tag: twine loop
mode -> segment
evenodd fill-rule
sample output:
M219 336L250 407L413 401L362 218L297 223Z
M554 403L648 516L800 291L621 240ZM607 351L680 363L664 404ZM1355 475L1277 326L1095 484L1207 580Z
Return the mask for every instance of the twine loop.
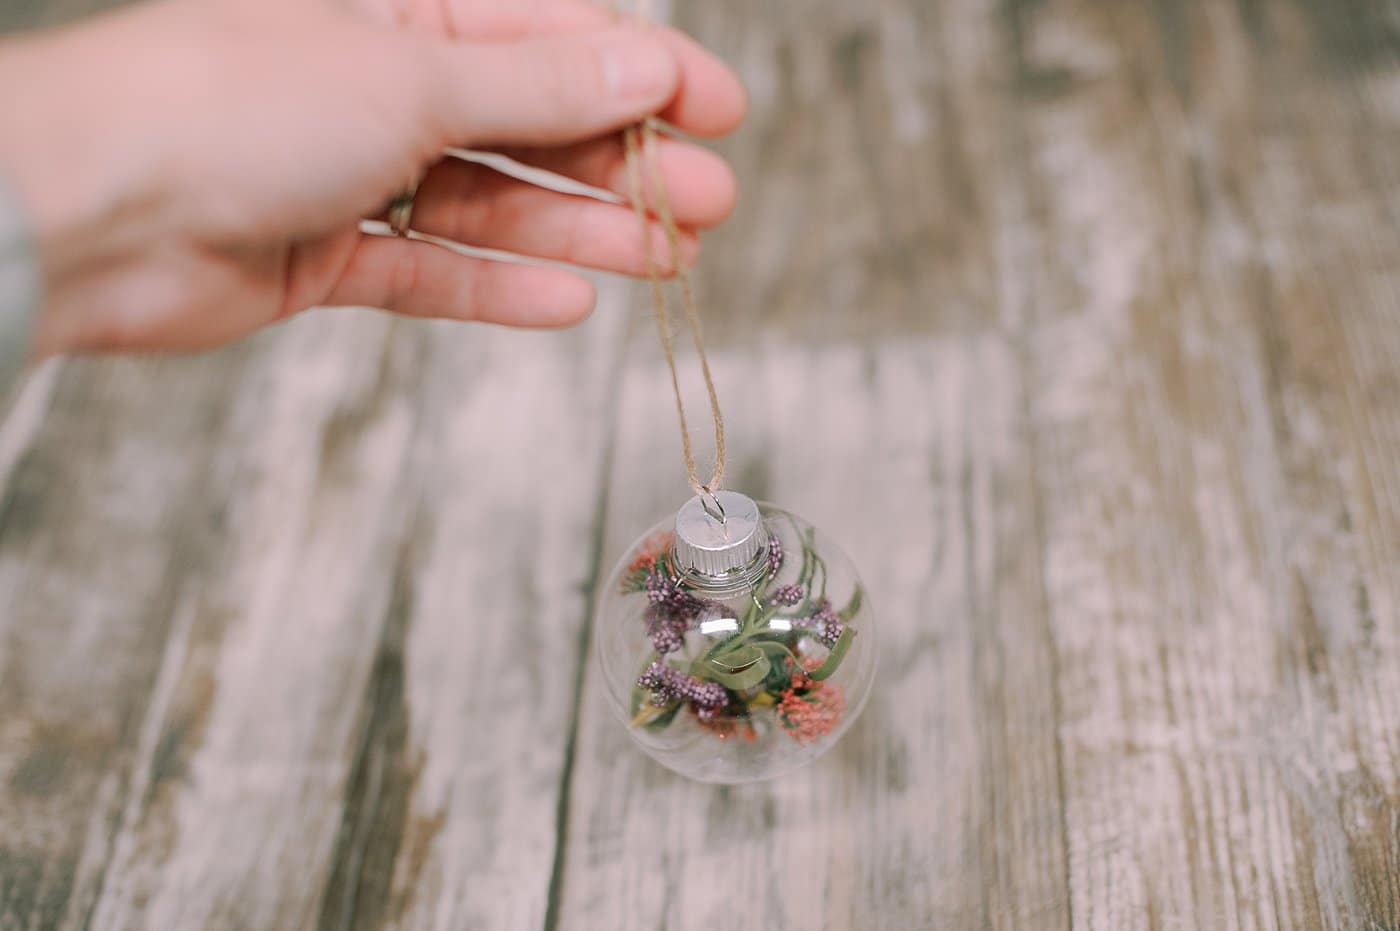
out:
M723 417L706 353L699 314L689 273L680 256L680 235L660 173L656 148L656 120L650 118L624 129L623 136L630 197L639 223L658 332L669 371L682 439L682 451L689 484L701 498L707 512L723 523L723 510L713 492L721 487L725 465L725 438ZM681 304L699 362L707 394L714 427L715 455L714 467L708 482L700 482L677 372L674 347L669 320L669 307L651 244L651 226L644 201L643 178L644 170L650 182L652 201L666 237L670 259L681 291ZM712 510L707 498L714 502L718 515Z

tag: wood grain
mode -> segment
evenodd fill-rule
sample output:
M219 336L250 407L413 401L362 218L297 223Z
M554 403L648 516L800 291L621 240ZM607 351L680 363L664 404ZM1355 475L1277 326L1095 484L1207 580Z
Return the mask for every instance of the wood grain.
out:
M1157 9L1080 4L1056 8L1052 33L1043 11L1023 8L1021 68L1066 74L1062 91L1023 106L1027 196L1042 224L1031 269L1037 294L1030 374L1039 484L1043 487L1046 579L1056 643L1074 918L1083 927L1144 928L1184 922L1199 927L1388 928L1397 924L1393 695L1399 660L1392 637L1395 522L1378 516L1373 490L1395 482L1395 455L1370 437L1394 438L1391 410L1374 395L1376 379L1400 360L1381 317L1395 318L1395 299L1376 287L1400 246L1390 214L1397 191L1367 160L1381 151L1356 130L1355 78L1315 72L1330 53L1292 7L1273 5L1251 24L1233 8ZM1370 323L1373 366L1349 358L1348 338ZM1333 160L1357 172L1335 189L1313 180ZM1340 316L1312 289L1325 267L1334 281ZM1336 216L1349 230L1291 230ZM1298 366L1306 359L1332 370L1318 382ZM1287 76L1313 71L1305 91Z
M8 762L5 912L17 927L368 927L479 924L494 901L510 925L540 923L554 841L553 808L572 697L571 681L552 672L572 664L593 550L571 544L588 538L595 505L574 483L593 484L606 431L600 429L616 315L525 353L525 335L411 326L351 312L327 312L296 321L257 349L186 366L179 416L145 417L163 408L170 367L124 366L83 393L111 387L119 409L55 398L55 411L82 411L80 424L46 423L88 446L65 450L71 476L38 462L49 438L42 434L11 483L0 568L12 591L4 641ZM82 546L91 525L33 513L45 501L100 518L105 507L133 526L102 522L126 559ZM533 896L475 896L522 875L538 877ZM463 841L499 835L481 854L460 859ZM114 430L144 418L161 424L161 433ZM540 744L509 739L527 729L544 735ZM49 492L54 482L82 490L77 497ZM448 896L460 901L461 915L441 911ZM92 367L72 366L60 389ZM105 589L85 573L115 574ZM483 751L515 746L514 760Z
M569 335L519 334L321 311L222 352L188 360L64 362L41 372L0 429L0 929L913 929L1400 929L1400 199L1400 31L1384 5L1352 1L877 0L674 3L672 18L737 66L753 96L748 126L723 146L745 191L735 218L708 241L699 284L730 433L730 486L796 510L844 545L862 571L879 624L881 679L862 720L829 756L775 784L729 789L687 784L634 751L609 714L589 651L593 590L617 553L686 496L666 379L640 292L609 282L596 318ZM10 27L68 20L95 2L7 6ZM704 410L691 360L681 372Z
M679 11L700 38L723 47L725 28L744 21L743 43L764 48L744 77L754 92L753 128L734 145L734 164L763 180L733 222L751 238L709 252L702 284L722 328L711 341L728 348L715 361L720 382L741 396L733 485L801 512L848 548L865 574L883 637L881 681L862 722L829 759L772 787L729 789L684 785L632 752L607 714L596 675L586 687L560 928L998 927L1039 929L1068 926L1067 847L1059 789L1053 663L1041 585L1028 427L1017 343L1000 318L1017 313L1014 295L1000 293L994 225L999 176L967 171L988 156L994 122L960 135L960 114L994 105L995 8L968 9L953 54L930 60L926 44L946 42L932 6L826 4L799 17L795 6L693 6ZM608 519L608 552L613 558L682 495L671 473L652 466L677 456L666 422L664 372L644 350L625 383ZM962 230L957 247L929 255L929 243ZM899 77L893 90L882 79L881 66ZM789 249L804 258L770 266ZM771 274L785 287L770 301Z
M858 727L822 762L769 786L722 788L684 783L633 751L603 705L603 687L590 669L582 718L560 927L906 927L939 924L1040 928L1066 924L1064 841L1056 785L1052 680L1025 658L1047 650L1029 495L1014 355L999 338L976 344L924 342L882 349L877 361L854 347L800 350L774 343L751 352L729 351L713 361L725 381L751 378L762 406L734 447L751 451L737 465L747 487L807 514L863 566L882 637L880 683ZM625 387L606 550L616 555L681 493L672 477L646 467L674 456L673 439L648 427L665 414L664 369L632 368ZM910 416L905 398L937 399L918 416Z

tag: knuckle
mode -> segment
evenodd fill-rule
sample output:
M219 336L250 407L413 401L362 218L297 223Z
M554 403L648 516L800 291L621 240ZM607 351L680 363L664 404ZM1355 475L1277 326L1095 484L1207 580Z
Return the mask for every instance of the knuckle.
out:
M372 83L369 93L377 95L374 104L380 122L391 128L414 164L421 164L431 158L451 135L440 100L443 86L451 86L442 67L442 58L437 44L426 38L412 33L405 33L399 37L396 52L384 66L391 78Z

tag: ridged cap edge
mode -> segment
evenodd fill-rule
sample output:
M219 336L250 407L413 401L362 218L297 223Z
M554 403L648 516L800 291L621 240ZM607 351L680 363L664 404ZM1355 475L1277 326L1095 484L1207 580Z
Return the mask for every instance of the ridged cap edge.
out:
M706 511L704 500L699 496L692 497L677 513L674 552L677 565L682 571L720 579L753 563L766 548L767 538L756 503L745 495L730 491L719 491L713 495L724 512L723 524Z

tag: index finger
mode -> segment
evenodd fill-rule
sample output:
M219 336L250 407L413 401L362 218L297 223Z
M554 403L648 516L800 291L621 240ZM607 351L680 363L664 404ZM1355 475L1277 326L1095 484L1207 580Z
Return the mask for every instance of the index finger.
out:
M421 2L395 3L388 0L360 0L378 13L394 16L402 24L453 38L477 42L508 42L601 28L616 24L623 16L618 11L586 0L516 0L507 4L496 0L428 0ZM747 110L747 93L731 69L699 44L674 28L656 23L655 28L677 59L681 71L677 94L658 116L683 132L702 137L722 136L739 126Z
M675 98L660 115L663 120L688 133L703 137L721 136L733 131L742 121L747 111L747 93L737 77L729 67L685 34L669 27L659 27L666 42L676 56L681 68L680 84Z

